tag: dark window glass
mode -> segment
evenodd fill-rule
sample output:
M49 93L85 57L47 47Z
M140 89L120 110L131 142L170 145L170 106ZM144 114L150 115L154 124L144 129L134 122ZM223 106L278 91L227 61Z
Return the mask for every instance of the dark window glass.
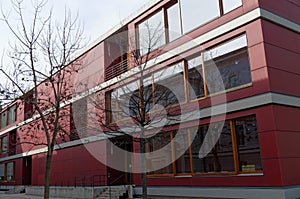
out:
M2 149L2 153L7 151L8 147L8 136L4 136L3 138L2 136L1 143Z
M195 173L220 172L227 172L234 171L234 159L232 147L232 139L229 122L225 122L225 123L222 129L222 123L217 123L211 124L210 130L208 130L208 126L199 127L198 131L194 140L192 144L193 166ZM220 137L218 138L220 129L222 131ZM199 158L199 155L203 156L203 158ZM203 147L201 151L200 150L201 147Z
M182 17L183 29L183 33L186 33L199 26L204 24L213 19L219 16L220 16L219 8L219 4L218 0L210 0L203 3L203 1L195 0L181 0L181 9Z
M239 166L240 171L251 172L251 171L262 170L262 165L260 153L260 146L259 141L256 121L255 117L249 117L245 118L242 118L234 121L236 135L239 157Z
M191 173L190 162L190 156L189 149L186 150L186 147L189 146L188 135L186 130L185 132L181 132L181 133L176 135L176 140L178 135L179 136L178 138L180 141L180 143L178 143L174 142L174 151L176 159L179 155L177 155L181 153L184 151L186 152L178 158L175 163L176 163L176 173Z
M162 70L155 73L154 74L154 86L155 84L154 92L155 104L158 104L165 107L185 101L185 91L184 86L183 69L183 65L181 61L180 63L170 66Z
M141 55L143 55L153 50L158 48L166 43L165 36L165 29L163 13L164 12L160 11L159 12L149 18L140 24L138 25L139 49Z
M229 12L238 7L242 5L242 0L223 0L223 5L224 13L225 13Z
M4 164L0 164L0 181L4 181L5 175L4 171L5 169L4 170L5 166Z
M140 102L139 91L138 92L139 86L138 81L134 81L121 87L117 89L117 99L116 97L118 107L117 108L118 120L124 119L130 116L133 116L139 113L140 104L138 103Z
M7 175L7 181L11 181L14 180L14 163L12 162L8 163L7 163L6 167L7 165L7 173L6 171Z
M9 114L8 123L11 124L16 121L16 105L15 105L9 108Z
M7 115L6 110L5 112L1 113L1 128L4 128L7 124Z
M163 133L159 133L152 137L148 139L147 146L146 148L147 152L151 152L162 149L161 153L157 155L152 154L150 153L147 157L147 166L148 170L154 170L156 171L150 172L148 173L151 174L172 174L173 172L172 167L172 163L167 166L165 166L165 165L172 162L172 149L171 144L169 144L171 140L171 132L161 132ZM157 168L161 168L162 169L155 170Z
M209 51L204 53L205 67L205 72L207 85L209 93L214 93L221 92L228 89L240 86L246 84L251 83L251 74L250 67L246 45L247 45L245 36L239 38L220 46Z
M188 60L187 65L188 63L187 69L188 67L188 74L187 81L188 79L187 85L189 89L189 99L191 100L202 97L205 95L204 88L204 83L202 71L202 61L201 56L198 56L198 57Z

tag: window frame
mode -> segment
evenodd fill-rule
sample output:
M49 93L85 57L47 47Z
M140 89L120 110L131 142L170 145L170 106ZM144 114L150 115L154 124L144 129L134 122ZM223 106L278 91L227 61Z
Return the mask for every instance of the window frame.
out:
M177 168L176 166L178 158L176 161L175 159L175 151L174 142L171 142L171 144L172 152L171 150L172 164L171 162L173 173L171 173L155 174L155 171L151 172L152 173L147 173L147 177L163 177L167 176L171 177L178 176L217 176L228 175L251 174L262 174L263 172L263 164L261 156L261 149L259 149L260 154L261 164L262 170L248 171L243 171L240 169L239 158L239 151L237 143L237 136L235 131L235 127L234 123L235 121L249 118L255 118L256 123L257 125L256 115L247 115L249 116L244 116L236 118L232 118L225 121L229 122L230 128L231 137L232 145L233 171L205 172L195 172L194 167L192 149L192 144L190 128L194 128L207 126L207 124L203 124L198 126L193 126L186 129L188 142L190 146L187 150L189 153L190 162L189 163L190 168L189 168L191 172L189 173L177 173ZM174 131L170 131L165 133L170 133L170 139L172 140L174 136ZM260 142L258 138L258 143L260 147ZM257 130L257 136L259 133L257 128Z

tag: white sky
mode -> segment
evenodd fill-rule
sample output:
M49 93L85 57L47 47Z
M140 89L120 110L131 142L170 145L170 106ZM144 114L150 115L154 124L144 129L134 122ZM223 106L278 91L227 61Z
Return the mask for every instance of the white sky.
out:
M54 13L54 18L58 19L63 16L65 6L70 9L73 14L79 12L79 18L84 24L85 30L84 32L87 38L89 38L89 42L93 41L111 28L118 24L121 20L125 18L138 9L150 0L48 0L49 4L53 6ZM1 56L3 49L8 49L8 42L15 43L13 38L10 34L5 24L0 20L0 50ZM0 0L0 5L4 11L8 11L10 7L10 0ZM32 0L24 0L26 6L30 6Z

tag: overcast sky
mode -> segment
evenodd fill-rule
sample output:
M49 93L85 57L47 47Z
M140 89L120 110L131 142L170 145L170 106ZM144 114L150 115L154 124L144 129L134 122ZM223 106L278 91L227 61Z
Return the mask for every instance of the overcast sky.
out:
M84 23L85 29L85 35L89 38L89 42L91 42L114 26L120 22L120 20L125 18L149 1L150 0L48 0L53 7L55 18L59 19L63 14L65 5L70 8L72 13L76 13L79 12L79 16L80 20ZM14 39L8 34L8 30L4 23L0 21L0 51L1 51L8 46L8 41L14 44ZM0 5L4 11L8 11L11 7L9 4L11 0L0 0ZM32 0L25 0L26 6L30 6Z

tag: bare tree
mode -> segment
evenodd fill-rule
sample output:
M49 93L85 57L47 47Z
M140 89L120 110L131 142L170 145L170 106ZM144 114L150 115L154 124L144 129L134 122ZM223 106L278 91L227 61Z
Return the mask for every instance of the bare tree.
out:
M95 128L100 127L102 131L106 134L118 144L117 142L138 142L140 149L142 184L142 198L147 199L147 159L145 155L146 151L146 145L152 135L149 135L149 131L156 129L164 130L163 127L171 124L176 123L178 114L178 105L182 96L177 92L169 88L170 84L175 85L164 77L178 73L178 67L171 67L166 70L160 70L155 77L149 75L154 71L149 66L149 61L156 64L156 59L163 51L161 44L164 30L159 23L159 27L151 27L146 23L144 28L146 32L145 37L138 40L145 45L135 46L135 39L129 39L128 44L127 60L130 64L135 66L136 72L134 76L126 79L120 79L116 85L110 90L106 92L102 91L89 98L89 100L94 110L88 110L89 122L94 121L95 125L89 124L89 128ZM124 37L128 37L128 34L123 32L112 36L108 41L116 44L123 45ZM115 71L122 70L119 63L113 63L111 68L115 67ZM117 73L117 75L111 75L115 77L122 73Z
M79 61L70 62L71 58L74 52L82 48L83 36L83 27L78 21L77 17L72 17L70 12L65 8L65 14L61 24L52 22L53 17L51 9L46 17L43 17L47 11L47 1L43 0L33 1L33 16L29 19L25 12L23 0L12 0L12 11L17 17L17 24L14 24L10 16L11 13L7 14L2 10L2 16L1 20L5 23L16 40L9 53L12 62L6 66L2 58L2 62L0 70L6 78L7 82L1 82L1 98L18 101L20 107L31 107L25 118L34 117L33 121L25 125L20 128L19 143L28 144L34 146L46 146L47 150L45 174L44 195L45 199L49 198L50 175L52 155L56 144L65 140L69 130L70 107L61 105L69 99L73 95L72 79L79 69L80 65Z

